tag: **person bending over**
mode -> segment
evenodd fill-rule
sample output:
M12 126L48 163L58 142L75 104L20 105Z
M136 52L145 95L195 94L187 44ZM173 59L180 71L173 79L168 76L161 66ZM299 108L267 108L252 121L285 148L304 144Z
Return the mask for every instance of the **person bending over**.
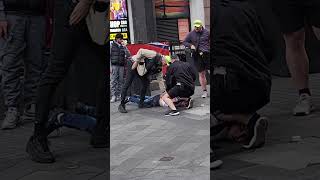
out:
M162 97L163 101L167 104L170 109L165 115L166 116L175 116L180 114L175 105L173 101L174 98L179 97L189 97L193 95L194 93L195 87L196 73L193 68L189 63L180 61L177 55L172 55L171 58L171 63L167 70L166 77L165 76L166 82L166 91Z

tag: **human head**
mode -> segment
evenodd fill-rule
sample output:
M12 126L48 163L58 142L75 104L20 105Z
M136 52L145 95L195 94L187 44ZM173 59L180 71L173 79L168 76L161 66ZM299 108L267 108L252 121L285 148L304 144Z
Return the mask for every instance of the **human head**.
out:
M173 62L178 61L180 60L178 56L176 54L172 54L171 57L171 63L175 63Z
M194 29L196 32L200 32L203 28L203 24L201 20L195 20L193 24L194 24Z
M121 33L117 33L119 34L116 34L115 39L117 43L122 44L123 40L123 35Z

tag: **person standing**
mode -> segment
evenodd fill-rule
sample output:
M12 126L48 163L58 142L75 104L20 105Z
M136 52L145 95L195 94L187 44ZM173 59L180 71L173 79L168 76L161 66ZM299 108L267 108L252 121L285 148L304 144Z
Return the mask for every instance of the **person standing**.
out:
M107 11L110 1L108 0L96 0L94 6L92 6L93 0L81 0L77 1L71 0L56 0L55 5L54 38L53 42L52 55L47 68L42 76L39 84L37 100L36 118L33 135L30 138L27 144L26 150L32 160L39 163L52 163L56 161L48 145L48 130L47 128L49 113L53 95L57 86L65 77L73 61L81 46L84 46L93 50L98 58L87 59L91 61L96 61L96 67L90 72L98 74L99 79L96 87L92 88L96 90L96 106L97 110L96 115L97 123L92 133L90 144L95 148L107 148L109 145L108 137L109 131L108 117L107 110L109 109L107 97L106 93L108 93L107 82L107 77L105 73L107 69L107 60L109 57L109 42L105 40L104 46L93 42L93 38L90 34L86 21L90 8L94 7L97 12L104 12L108 15Z
M199 73L199 80L203 91L202 98L206 98L208 96L207 87L207 83L206 74L207 70L210 70L210 32L206 29L203 26L203 24L201 20L195 20L194 23L194 30L188 33L188 34L183 43L186 47L191 49L191 50L195 52L193 53L194 57L194 62L197 69Z
M19 98L23 91L24 104L25 104L23 116L25 120L34 120L35 108L36 89L42 72L44 60L43 55L43 51L45 47L45 24L46 0L26 0L22 1L10 0L0 0L0 38L4 39L4 44L0 51L1 51L2 68L2 86L5 104L7 111L1 127L3 129L15 129L19 122L20 114L18 110L19 102ZM19 77L23 76L24 84ZM24 65L24 74L21 73L23 68ZM25 87L21 87L23 83Z
M115 39L112 44L111 49L111 58L110 56L111 63L111 67L112 71L111 76L111 98L110 102L112 103L117 101L120 100L120 97L122 86L124 83L124 66L126 62L126 51L124 46L123 45L123 35L119 33L119 34L116 35Z
M305 47L305 25L311 26L317 38L320 39L320 0L281 0L283 1L278 1L273 5L279 18L283 35L285 41L286 49L286 59L289 70L293 81L295 85L298 90L299 98L298 102L293 110L293 115L299 116L307 115L311 113L314 109L313 102L312 104L311 94L309 86L309 61L307 53Z
M144 102L146 93L150 83L150 79L149 81L150 76L161 72L162 71L162 67L166 60L165 61L165 56L161 55L156 52L155 51L141 48L139 50L136 55L132 56L132 61L128 61L127 64L128 69L127 67L126 79L121 91L121 102L118 107L118 111L121 113L127 113L126 106L127 100L126 98L128 89L131 87L132 83L136 78L140 79L141 84L140 91L140 99L139 108L143 108L144 106ZM141 67L143 68L138 68Z

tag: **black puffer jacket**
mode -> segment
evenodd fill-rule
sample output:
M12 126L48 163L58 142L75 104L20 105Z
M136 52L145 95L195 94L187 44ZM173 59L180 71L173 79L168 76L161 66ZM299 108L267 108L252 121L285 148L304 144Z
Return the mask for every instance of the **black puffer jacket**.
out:
M4 9L4 10L8 12L10 11L14 11L27 13L34 14L45 14L47 0L0 0L1 1L3 1Z
M111 55L110 60L111 58L111 64L114 65L124 66L125 64L125 57L126 55L125 50L123 46L119 46L116 42L112 43L111 51Z

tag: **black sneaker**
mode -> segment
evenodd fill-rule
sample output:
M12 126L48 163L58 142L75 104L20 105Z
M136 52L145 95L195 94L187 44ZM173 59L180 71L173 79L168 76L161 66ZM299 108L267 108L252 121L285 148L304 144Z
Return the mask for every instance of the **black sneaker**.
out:
M168 111L165 115L166 116L176 116L180 114L180 112L176 110L172 110Z
M125 108L125 104L120 104L118 108L118 111L121 113L127 113L127 110Z
M187 109L189 109L193 107L193 101L190 97L188 101Z
M248 135L247 140L243 145L244 148L249 149L254 148L258 148L264 145L265 144L267 127L268 127L268 121L266 117L261 117L260 115L256 114L249 120L249 122L247 127L248 129Z
M31 136L27 144L26 151L29 155L30 156L32 161L40 163L51 163L55 162L55 159L53 155L50 151L47 138L43 138L32 136Z

